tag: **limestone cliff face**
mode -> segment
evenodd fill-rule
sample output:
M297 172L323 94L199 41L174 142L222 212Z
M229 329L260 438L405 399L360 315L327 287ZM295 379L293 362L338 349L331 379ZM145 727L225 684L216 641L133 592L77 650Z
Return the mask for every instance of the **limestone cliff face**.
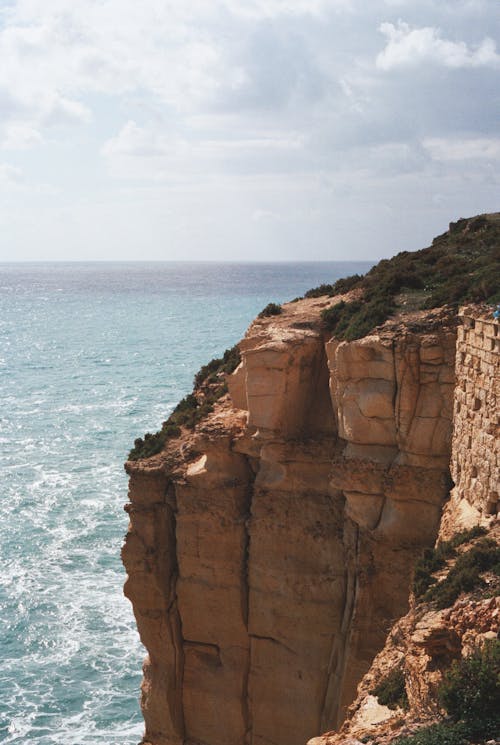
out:
M338 296L286 304L281 315L254 321L241 345L242 363L228 380L229 393L195 432L170 441L167 450L147 460L128 462L130 527L122 553L128 576L125 591L132 603L142 641L147 648L141 701L146 725L145 742L157 745L299 745L339 724L375 654L381 649L392 621L407 610L412 569L416 556L436 539L443 504L448 495L455 377L456 317L442 310L411 314L358 341L340 343L325 336L319 323L320 309L339 300Z

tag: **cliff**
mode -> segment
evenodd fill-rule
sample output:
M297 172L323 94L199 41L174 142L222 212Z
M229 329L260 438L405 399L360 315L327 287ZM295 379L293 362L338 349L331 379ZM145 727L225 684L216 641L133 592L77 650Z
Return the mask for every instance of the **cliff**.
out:
M494 413L498 392L491 381L498 380L498 327L473 307L460 321L453 307L416 310L413 296L403 291L389 319L362 338L345 341L328 331L328 309L359 309L363 288L352 286L343 295L326 294L283 305L279 314L256 319L239 345L242 362L227 378L228 393L205 406L206 417L172 430L154 456L128 461L130 526L122 553L128 576L126 588L148 656L145 661L141 703L146 725L145 742L155 745L300 745L341 723L360 681L383 646L393 621L407 612L414 564L425 548L435 544L444 503L448 500L441 531L455 532L457 524L495 518L498 496L498 440ZM210 397L210 382L199 387L195 404Z

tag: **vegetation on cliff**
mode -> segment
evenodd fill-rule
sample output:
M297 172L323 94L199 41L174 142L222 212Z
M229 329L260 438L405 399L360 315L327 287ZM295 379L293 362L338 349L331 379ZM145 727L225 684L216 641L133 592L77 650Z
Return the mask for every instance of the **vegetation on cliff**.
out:
M439 610L451 606L463 592L470 592L487 587L482 575L488 571L495 577L500 577L500 547L491 539L483 538L477 541L457 557L457 548L484 535L485 529L477 526L470 530L460 532L449 541L441 542L433 549L427 549L415 568L413 589L416 598L426 602L434 602ZM445 568L448 562L456 559L444 578L439 581L436 574Z
M420 638L415 644L421 644L423 653L431 658L426 670L433 676L441 668L442 677L438 687L422 678L418 682L415 674L422 676L422 668L406 666L404 660L380 679L370 692L378 698L379 703L394 708L409 708L405 692L412 689L414 697L418 686L435 700L433 706L441 712L432 723L410 734L387 740L396 745L476 745L500 737L500 640L484 634L485 628L477 619L494 618L496 604L486 600L497 595L500 585L500 547L494 535L479 525L457 533L448 541L441 541L434 549L426 550L416 566L413 589L417 603L412 612L416 619L428 618L425 638ZM432 625L433 608L441 609L450 608L446 616L435 616L436 626ZM453 619L450 626L442 625L444 617ZM415 723L415 712L409 711L409 721ZM467 636L469 651L464 650L463 643ZM378 741L370 737L362 740L374 744Z
M488 571L500 578L500 549L493 540L484 539L476 544L468 551L459 556L455 564L442 581L431 586L423 598L428 601L434 601L438 609L450 607L458 598L462 592L470 592L487 586L481 575Z
M405 677L402 665L392 669L374 688L371 693L378 698L379 703L393 709L400 708L404 710L408 708L408 700L406 692Z
M162 425L161 429L155 433L146 433L143 438L137 438L134 442L134 447L128 455L128 460L136 460L153 456L161 451L168 439L181 435L181 428L194 429L195 425L213 410L213 404L227 392L225 376L234 371L241 359L238 345L231 348L226 350L221 358L215 358L201 368L195 376L192 393L183 398L166 421Z
M258 315L259 318L264 318L273 316L278 315L282 313L282 306L273 302L269 302L264 308Z
M440 702L454 723L464 723L470 736L479 738L500 736L500 641L496 639L487 641L469 656L453 662L439 690Z
M441 705L447 714L447 719L424 728L412 736L397 739L394 745L466 745L472 742L476 743L500 736L500 640L494 639L485 642L482 646L478 646L469 656L453 662L438 690L438 696Z
M447 560L451 559L456 556L456 549L460 546L469 542L478 537L485 536L486 530L481 526L477 525L470 529L461 531L454 536L451 540L439 542L436 547L425 550L421 558L417 563L415 567L413 589L416 598L421 599L432 585L438 581L433 575L445 567Z
M359 296L351 302L341 302L323 311L322 318L325 328L339 338L352 340L363 337L398 311L407 310L429 309L446 305L456 306L468 302L483 302L494 303L500 301L500 212L452 222L448 231L435 239L430 247L414 252L403 251L389 260L382 260L363 276L355 275L338 281L331 285L324 284L307 292L304 297L335 296L353 290L359 290Z

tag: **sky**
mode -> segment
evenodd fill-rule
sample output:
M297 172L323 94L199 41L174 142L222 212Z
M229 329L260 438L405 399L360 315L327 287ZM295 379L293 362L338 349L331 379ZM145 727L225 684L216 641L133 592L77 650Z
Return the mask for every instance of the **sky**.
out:
M426 246L456 218L500 210L500 15L497 0L143 0L0 0L0 260L373 260Z

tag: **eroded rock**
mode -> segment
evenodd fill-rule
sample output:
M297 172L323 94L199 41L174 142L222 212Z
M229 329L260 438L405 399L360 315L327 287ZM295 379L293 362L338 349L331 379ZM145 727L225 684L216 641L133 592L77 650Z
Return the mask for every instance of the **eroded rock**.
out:
M402 325L386 324L379 333L353 343L326 339L318 320L325 298L285 305L282 315L255 322L241 344L242 362L228 382L229 393L193 434L186 433L149 461L126 464L131 478L129 514L131 521L123 556L128 575L126 593L132 602L142 640L148 650L142 699L147 741L154 745L300 745L339 724L377 650L381 649L391 621L406 612L413 562L423 547L434 543L444 498L448 495L455 343L455 326L446 314L430 313L430 331L410 332Z

